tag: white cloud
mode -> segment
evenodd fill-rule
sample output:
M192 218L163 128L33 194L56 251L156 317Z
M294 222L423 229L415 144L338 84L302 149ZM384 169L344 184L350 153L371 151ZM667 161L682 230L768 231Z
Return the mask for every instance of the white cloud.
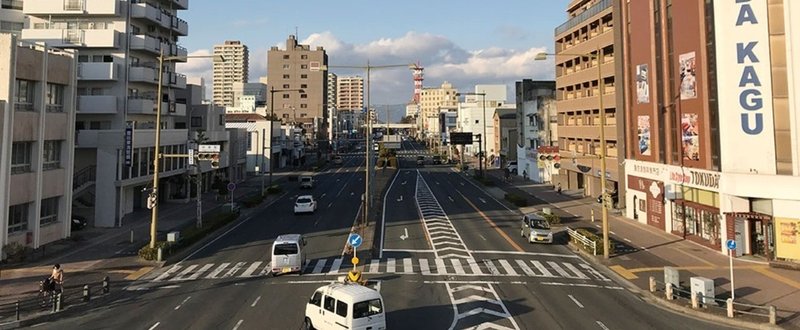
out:
M343 41L328 31L312 34L299 43L325 47L328 54L331 71L340 75L356 75L365 76L365 69L348 69L334 68L338 65L351 66L365 66L369 60L370 65L385 65L415 63L419 62L425 69L425 86L439 86L443 81L448 81L461 91L471 91L476 84L508 84L512 90L509 94L513 98L513 83L524 78L533 79L553 79L553 61L534 61L535 54L546 51L546 46L532 46L527 49L509 49L494 47L482 49L466 50L444 36L411 31L398 38L383 38L362 44L354 44ZM393 104L404 103L410 100L413 90L413 82L410 70L402 68L376 69L371 71L371 104ZM205 77L207 84L211 86L211 59L190 59L189 63L179 66L180 71L190 76L197 75ZM250 64L250 81L257 81L259 77L266 75L267 48L260 48L255 50L251 49ZM199 50L191 54L208 54L209 50ZM281 42L275 45L284 50L285 45Z

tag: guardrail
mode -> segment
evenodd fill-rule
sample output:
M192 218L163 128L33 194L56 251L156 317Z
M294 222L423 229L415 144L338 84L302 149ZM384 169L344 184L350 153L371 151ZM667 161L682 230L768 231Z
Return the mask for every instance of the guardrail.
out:
M591 252L595 256L599 254L597 254L598 246L598 241L594 241L572 229L572 228L567 227L567 231L569 236L573 242L582 246L587 252Z
M56 313L61 311L65 307L91 301L92 297L105 295L109 293L111 284L110 280L107 275L100 283L93 283L81 285L64 287L60 294L48 296L39 296L37 291L30 291L30 298L17 299L16 301L4 303L0 304L0 326L6 323L19 321L23 318L48 313Z
M706 308L716 309L719 311L724 311L728 318L734 318L737 314L754 316L767 318L769 323L773 325L777 324L777 310L775 306L769 305L758 305L736 302L731 298L723 299L719 299L715 297L704 297L701 292L695 292L656 280L654 276L649 276L649 291L657 296L657 292L662 292L666 300L671 301L677 299L685 299L690 301L693 309Z

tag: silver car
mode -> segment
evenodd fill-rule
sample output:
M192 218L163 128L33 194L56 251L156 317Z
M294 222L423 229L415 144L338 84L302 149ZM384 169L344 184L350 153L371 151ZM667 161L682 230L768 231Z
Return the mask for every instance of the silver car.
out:
M542 243L553 243L553 234L550 226L546 219L535 213L523 215L521 229L521 236L527 239L529 243L533 243L537 242Z
M288 273L301 273L306 262L306 255L305 248L307 243L302 234L285 234L277 237L273 244L271 256L271 274L278 275Z

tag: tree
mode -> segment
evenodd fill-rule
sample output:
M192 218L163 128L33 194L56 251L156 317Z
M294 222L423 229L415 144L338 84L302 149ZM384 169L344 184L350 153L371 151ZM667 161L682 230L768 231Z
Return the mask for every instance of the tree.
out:
M412 124L416 122L416 121L413 116L406 116L401 119L400 123L407 124Z

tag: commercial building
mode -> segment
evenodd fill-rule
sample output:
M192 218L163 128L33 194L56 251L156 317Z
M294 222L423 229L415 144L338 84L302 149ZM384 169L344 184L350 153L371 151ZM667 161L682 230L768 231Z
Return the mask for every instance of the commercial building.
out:
M500 108L495 111L493 119L492 126L496 128L496 132L493 143L493 149L497 151L499 156L495 162L497 167L501 167L507 163L509 159L516 160L517 157L516 148L518 136L517 131L517 109Z
M3 0L0 4L0 33L10 33L19 36L25 24L26 19L23 13L23 1L19 0Z
M73 51L56 49L43 46L19 42L13 34L0 33L0 261L25 248L37 248L48 243L70 236L71 227L73 184L75 105L77 59Z
M179 38L188 34L188 23L178 17L178 12L188 8L188 0L117 1L73 1L25 0L22 11L30 20L29 26L22 31L22 40L41 41L55 47L78 50L78 87L74 186L79 189L72 195L80 205L94 207L95 226L105 227L121 225L123 216L146 206L148 188L152 182L155 126L161 125L161 147L163 152L173 154L186 153L187 130L176 128L176 119L186 117L186 104L176 100L175 91L186 87L186 77L175 70L175 61L185 61L186 49L178 45ZM158 195L163 203L181 188L171 177L185 174L186 159L169 158L162 160ZM162 52L164 56L177 57L163 64L163 75L159 77L159 56ZM155 123L158 101L162 109L161 123ZM163 84L162 95L157 95L159 82Z
M221 56L226 60L213 62L213 103L222 106L237 106L237 101L234 88L234 83L247 83L249 78L249 54L248 47L239 41L225 41L224 44L215 45L213 49L213 55L217 56Z
M557 168L559 162L555 160L539 160L540 151L554 149L545 147L558 146L558 113L556 112L555 81L535 81L528 79L524 79L515 83L516 103L517 137L515 156L508 159L517 161L518 170L516 174L520 176L526 174L528 178L535 182L542 183L552 182L552 177L560 172Z
M445 107L458 107L458 99L456 95L458 91L453 87L451 83L445 81L439 87L435 88L431 87L423 88L419 97L419 110L418 125L421 129L419 138L428 139L433 138L434 134L439 129L436 125L439 116L440 108Z
M276 90L295 89L302 89L303 92L293 91L277 92L270 96L276 98L268 103L274 106L274 112L282 123L291 123L306 129L306 140L312 142L326 139L328 135L329 115L327 110L328 84L328 74L327 70L328 60L326 52L322 46L312 50L310 46L299 44L295 36L291 34L286 41L286 50L281 50L273 46L268 52L268 81L270 86Z
M617 116L615 94L614 40L612 6L613 0L571 0L567 8L568 20L555 29L556 107L558 114L558 144L561 158L559 173L553 177L553 183L560 183L563 189L583 190L585 196L598 196L602 193L601 182L601 167L599 155L605 155L606 169L606 182L608 191L617 191L620 178L620 171L617 141ZM605 115L605 128L600 127L600 109L601 97ZM601 150L601 129L605 130L606 150ZM603 77L599 77L599 69ZM604 94L600 96L601 88Z
M481 134L483 143L479 147L477 138L473 138L474 144L465 146L465 152L468 154L476 154L483 149L485 155L487 163L493 163L494 159L498 158L499 153L494 144L496 128L492 125L494 115L496 110L501 107L506 108L513 109L515 104L506 104L507 96L506 85L475 85L473 94L466 94L464 102L458 103L458 113L459 131L464 132L470 132L474 135Z

